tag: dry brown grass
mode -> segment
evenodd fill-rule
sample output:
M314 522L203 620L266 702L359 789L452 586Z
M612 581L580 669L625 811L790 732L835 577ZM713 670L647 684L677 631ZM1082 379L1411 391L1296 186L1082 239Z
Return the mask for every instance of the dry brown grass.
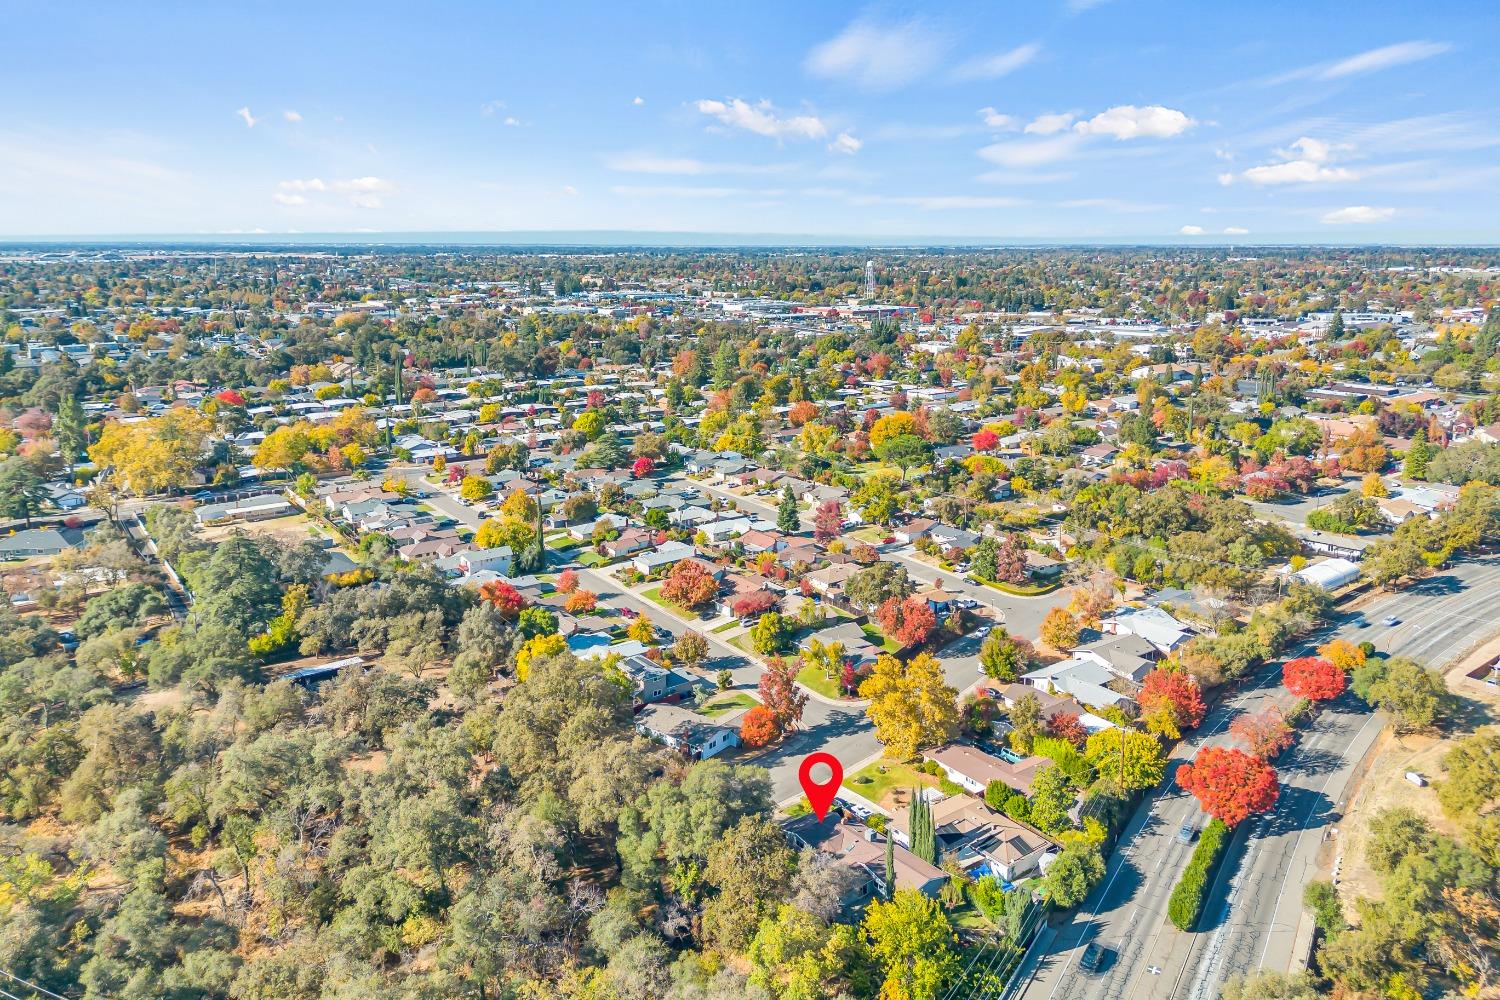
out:
M1426 819L1436 831L1452 836L1458 834L1460 826L1442 811L1433 786L1420 787L1404 779L1407 772L1417 772L1431 781L1443 778L1442 759L1455 743L1481 725L1500 716L1500 691L1467 677L1467 672L1500 652L1500 636L1494 637L1458 661L1445 675L1449 687L1460 703L1459 717L1470 722L1446 734L1415 734L1399 737L1387 730L1376 740L1368 766L1340 826L1340 845L1343 855L1340 877L1340 893L1348 909L1355 898L1379 899L1381 890L1379 878L1364 861L1371 817L1384 809L1407 807Z

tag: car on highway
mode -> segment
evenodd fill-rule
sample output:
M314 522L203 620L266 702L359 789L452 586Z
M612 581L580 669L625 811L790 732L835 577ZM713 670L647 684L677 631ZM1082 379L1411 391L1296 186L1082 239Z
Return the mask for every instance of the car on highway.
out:
M1387 616L1381 620L1381 624L1386 627L1395 627L1401 624L1401 619L1393 616Z
M1090 942L1084 949L1079 961L1079 966L1085 973L1097 973L1103 970L1114 953L1107 947L1096 942Z
M1177 833L1177 839L1180 843L1187 844L1191 844L1195 837L1197 831L1195 821L1189 820L1182 824Z

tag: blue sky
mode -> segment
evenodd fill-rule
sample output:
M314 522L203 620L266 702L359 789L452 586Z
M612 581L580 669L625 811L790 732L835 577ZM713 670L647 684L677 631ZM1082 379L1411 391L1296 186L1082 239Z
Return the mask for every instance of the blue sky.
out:
M857 6L798 3L167 3L9 3L4 16L12 43L0 65L0 235L397 231L645 230L1057 240L1500 242L1499 22L1490 3L1288 2L1255 3L1082 0Z

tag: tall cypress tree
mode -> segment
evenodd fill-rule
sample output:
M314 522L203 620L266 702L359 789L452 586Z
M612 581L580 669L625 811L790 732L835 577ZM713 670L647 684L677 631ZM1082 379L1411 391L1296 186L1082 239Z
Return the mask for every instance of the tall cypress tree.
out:
M884 863L885 900L889 902L894 895L895 887L894 840L888 833L886 837Z
M937 849L933 819L930 804L922 797L920 788L913 788L912 793L912 801L909 813L910 836L912 853L931 864L937 864Z

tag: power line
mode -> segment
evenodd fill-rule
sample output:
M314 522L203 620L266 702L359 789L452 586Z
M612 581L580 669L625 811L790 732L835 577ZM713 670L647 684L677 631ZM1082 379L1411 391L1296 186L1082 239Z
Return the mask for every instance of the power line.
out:
M62 996L19 977L4 969L0 969L0 975L36 992L41 993L56 1000L69 1000L69 998ZM20 1000L12 995L0 988L0 993L7 997L12 997L12 1000Z

